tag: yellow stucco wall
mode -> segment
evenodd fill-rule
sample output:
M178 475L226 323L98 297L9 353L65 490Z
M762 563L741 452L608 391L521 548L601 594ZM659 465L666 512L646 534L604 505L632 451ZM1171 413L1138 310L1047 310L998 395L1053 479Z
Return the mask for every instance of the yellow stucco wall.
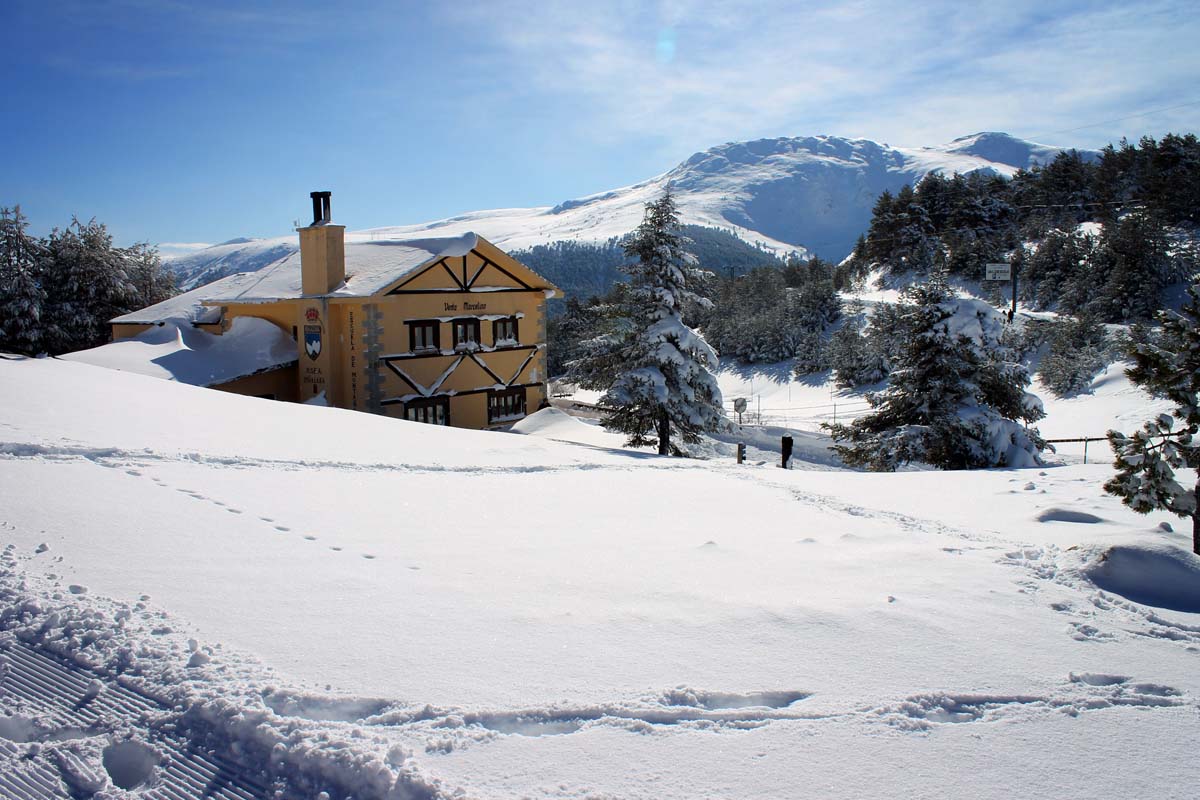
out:
M113 323L111 326L111 333L113 341L134 337L155 326L154 324L141 324Z
M238 394L259 397L269 396L276 400L294 402L298 399L297 394L298 382L296 365L290 366L241 378L211 387L218 390Z

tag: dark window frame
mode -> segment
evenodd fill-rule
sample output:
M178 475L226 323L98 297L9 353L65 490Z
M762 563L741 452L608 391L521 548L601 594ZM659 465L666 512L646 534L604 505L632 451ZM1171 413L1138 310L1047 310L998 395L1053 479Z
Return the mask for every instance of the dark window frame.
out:
M488 423L505 422L514 421L519 413L522 418L528 414L528 404L527 387L522 386L499 390L489 390L487 395ZM519 402L512 402L519 399Z
M440 323L436 320L414 320L408 322L410 335L410 351L415 353L432 352L440 351ZM419 328L428 331L432 331L432 345L427 345L419 348L417 345L417 332Z
M493 320L493 345L497 346L498 342L502 341L500 334L500 326L511 323L513 335L510 337L506 337L503 341L510 341L516 344L520 344L519 327L519 319L515 315L495 320Z
M449 396L442 396L415 398L404 403L404 419L429 424L439 424L445 426L450 426L450 409ZM437 411L440 407L442 421L437 422Z
M452 319L451 326L454 350L462 349L466 349L472 344L477 347L481 345L481 329L480 320L476 317L464 317ZM460 325L466 327L471 327L474 331L474 341L462 340L459 337Z

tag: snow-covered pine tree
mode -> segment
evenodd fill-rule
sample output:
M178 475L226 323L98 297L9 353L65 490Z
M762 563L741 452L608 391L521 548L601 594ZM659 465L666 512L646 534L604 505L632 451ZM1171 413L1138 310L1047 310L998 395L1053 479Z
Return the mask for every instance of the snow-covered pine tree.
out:
M834 382L841 388L854 388L868 382L869 362L868 341L860 332L861 322L849 316L843 326L834 332L827 348L828 363L834 372Z
M103 345L109 338L108 320L134 309L136 295L128 276L122 251L114 247L106 227L93 219L85 224L75 218L66 229L54 229L46 241L46 267L43 274L47 297L45 312L48 351L54 354Z
M681 313L685 302L700 300L687 287L697 271L690 256L685 254L674 199L668 189L660 199L647 203L643 221L625 245L625 252L638 260L624 269L632 277L625 307L629 325L602 357L617 368L616 378L601 397L604 426L626 434L630 445L656 444L660 454L681 453L672 435L689 444L699 441L700 432L720 430L728 424L722 413L722 397L713 371L718 364L716 354L700 334L683 324Z
M40 275L41 245L27 233L27 222L17 205L14 209L0 208L0 351L34 355L42 350L42 316L45 297Z
M126 266L126 271L133 288L132 302L135 307L142 308L158 303L175 295L178 291L174 276L164 266L157 247L143 241L123 250L121 254Z
M907 334L896 356L888 388L867 397L874 411L847 425L825 425L837 443L834 448L848 464L886 472L911 462L922 462L945 469L957 469L1036 464L1045 445L1036 431L1026 425L1044 416L1040 401L1024 390L1030 381L1024 366L1004 358L1007 354L998 347L996 312L979 309L972 316L970 301L955 301L941 274L935 273L929 282L908 288L900 305Z
M1141 514L1160 509L1193 521L1193 551L1200 555L1200 511L1197 504L1200 483L1187 489L1177 480L1177 471L1183 468L1194 470L1200 469L1200 446L1195 437L1200 428L1200 284L1188 289L1190 298L1179 313L1159 312L1158 318L1162 325L1161 335L1135 345L1130 354L1134 365L1127 370L1128 378L1155 396L1169 400L1176 405L1170 414L1163 414L1145 423L1142 429L1129 436L1115 430L1108 431L1108 438L1115 454L1116 475L1105 484L1105 491L1122 498L1125 505Z
M1161 223L1151 215L1133 211L1114 223L1105 226L1095 255L1096 269L1089 279L1096 281L1096 270L1107 277L1105 283L1091 304L1104 320L1117 322L1151 319L1161 305L1161 292L1170 279L1171 260L1169 256L1166 233Z
M829 361L827 355L827 348L822 334L818 331L810 331L801 335L797 342L795 355L792 367L794 378L802 379L811 374L823 372L829 368Z
M1107 345L1105 329L1092 317L1084 315L1078 318L1057 321L1050 325L1049 350L1039 361L1037 374L1043 385L1058 397L1066 397L1086 390L1091 384L1092 380L1107 364Z
M832 336L826 350L826 357L830 368L834 370L834 380L837 386L848 389L877 383L887 377L889 366L886 354L890 348L884 345L885 340L890 341L892 337L890 332L882 330L875 324L884 317L891 306L884 304L878 305L872 316L872 328L867 334L863 333L864 308L860 300L854 300L847 307L844 324Z

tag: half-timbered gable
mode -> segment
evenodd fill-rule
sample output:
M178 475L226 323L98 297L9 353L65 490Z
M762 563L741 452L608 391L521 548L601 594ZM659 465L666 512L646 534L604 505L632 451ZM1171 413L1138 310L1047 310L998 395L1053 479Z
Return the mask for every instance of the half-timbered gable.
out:
M534 272L478 236L473 246L462 253L440 258L389 285L374 300L379 309L402 308L401 328L389 323L380 332L378 361L385 370L380 378L380 405L390 414L416 419L422 416L430 398L448 398L448 424L480 427L512 419L540 406L545 400L545 299L554 288Z

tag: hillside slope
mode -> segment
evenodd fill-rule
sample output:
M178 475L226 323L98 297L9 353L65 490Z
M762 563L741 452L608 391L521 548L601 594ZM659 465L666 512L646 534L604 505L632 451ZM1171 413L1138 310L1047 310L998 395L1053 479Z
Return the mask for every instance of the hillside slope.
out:
M720 145L694 155L671 170L643 182L546 207L484 210L426 223L379 228L347 233L348 239L407 238L425 234L458 235L471 230L510 251L560 241L599 243L632 231L641 220L645 203L658 197L669 184L676 193L683 223L730 230L747 242L758 243L782 255L794 251L837 260L848 254L856 238L866 230L874 201L883 190L893 191L934 171L967 173L982 170L1004 175L1051 160L1060 149L1031 143L1000 133L980 133L935 147L913 148L894 147L867 140L824 136L768 139ZM237 271L253 270L297 248L294 234L270 239L236 240L178 258L171 262L185 290Z
M813 785L827 798L931 797L948 785L973 798L1191 797L1200 774L1190 753L1200 729L1195 648L1200 647L1200 563L1163 513L1140 518L1100 491L1107 465L948 473L860 474L678 459L554 440L562 432L529 422L530 435L448 429L340 410L270 402L52 359L0 361L0 379L14 389L0 398L0 524L7 549L0 555L0 795L24 800L93 796L399 800L462 797L781 798Z

